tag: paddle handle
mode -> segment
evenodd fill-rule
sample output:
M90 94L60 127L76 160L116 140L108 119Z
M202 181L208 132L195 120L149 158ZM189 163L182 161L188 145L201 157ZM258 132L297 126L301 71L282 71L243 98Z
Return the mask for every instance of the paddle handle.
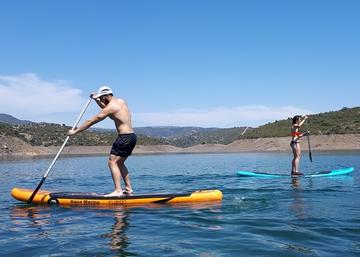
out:
M71 136L67 136L60 149L53 160L42 179L41 180L36 189L35 189L30 197L27 202L28 204L31 203L37 193L44 182L47 176L51 170L58 158L61 152L62 152L70 137ZM85 112L89 105L92 99L92 95L91 95L85 106L79 116L72 128L73 129L75 129Z

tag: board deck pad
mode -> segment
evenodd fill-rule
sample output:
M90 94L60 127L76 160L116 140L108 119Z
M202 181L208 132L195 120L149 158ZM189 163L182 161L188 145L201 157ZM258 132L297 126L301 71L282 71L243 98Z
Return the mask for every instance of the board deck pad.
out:
M277 174L267 173L248 171L239 171L238 170L237 175L241 177L248 177L269 178L276 178L297 177L303 177L307 178L316 177L328 177L348 174L354 171L354 167L347 167L349 168L335 169L337 170L324 171L311 174L298 175L284 174Z
M102 194L96 193L73 192L60 192L58 193L50 193L49 195L53 198L75 199L134 199L155 198L160 198L181 197L188 197L192 194L191 193L187 193L165 194L136 194L128 195L124 194L123 196L113 196L109 197Z

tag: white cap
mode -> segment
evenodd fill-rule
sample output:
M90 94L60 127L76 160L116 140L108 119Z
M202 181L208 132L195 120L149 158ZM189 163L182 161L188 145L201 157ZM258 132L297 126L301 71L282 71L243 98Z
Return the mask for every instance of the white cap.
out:
M93 96L93 98L98 98L104 95L112 94L112 91L110 87L106 86L103 86L99 88L98 93Z

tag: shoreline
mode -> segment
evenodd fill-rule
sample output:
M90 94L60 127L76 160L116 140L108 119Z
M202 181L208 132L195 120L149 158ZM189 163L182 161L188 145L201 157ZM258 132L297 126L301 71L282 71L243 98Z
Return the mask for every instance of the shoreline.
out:
M170 145L137 145L133 151L133 155L172 154L191 154L214 153L240 153L253 152L264 153L268 152L291 153L291 149L289 143L291 138L287 137L278 137L274 138L242 139L233 142L227 145L217 144L202 144L184 148L177 147ZM360 134L339 134L337 135L317 135L311 136L311 151L360 151ZM31 157L46 157L56 155L61 146L52 146L48 147L38 146L31 146L23 142L12 149L6 147L0 154L0 159L13 159ZM80 156L103 155L108 155L112 146L66 146L61 154L62 156ZM303 138L301 142L302 151L308 152L307 138Z
M141 156L162 155L188 155L215 154L213 155L220 154L237 154L256 153L263 154L270 153L287 154L292 155L291 151L274 151L270 150L268 151L248 151L226 152L170 152L156 153L158 152L153 153L149 152L149 153L134 153L130 156ZM25 160L28 159L46 159L55 157L56 153L47 153L49 154L44 154L30 155L26 154L20 155L7 155L9 156L0 155L0 162L3 161ZM75 153L67 154L61 153L60 158L65 158L95 156L102 156L107 157L109 153L99 153L93 152L95 153ZM335 152L344 154L347 153L360 153L360 149L349 149L345 150L317 150L316 152L312 151L313 156L315 155L313 154L335 153ZM308 152L306 149L302 151L302 155L306 155Z

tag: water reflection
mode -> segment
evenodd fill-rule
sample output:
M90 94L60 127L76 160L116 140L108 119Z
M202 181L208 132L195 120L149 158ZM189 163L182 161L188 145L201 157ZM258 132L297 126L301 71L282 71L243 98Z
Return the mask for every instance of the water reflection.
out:
M67 207L47 206L33 206L25 205L21 206L17 205L10 208L10 217L13 225L9 227L9 230L16 233L20 237L24 236L25 231L32 234L36 238L49 238L60 232L54 232L54 230L62 231L56 236L59 242L75 231L77 226L81 231L81 224L75 223L73 222L78 218L82 219L87 218L80 213L87 210L92 215L99 215L99 210L102 217L104 217L104 212L109 210L102 209L102 210L91 208L73 208L72 216L68 216ZM125 251L127 247L130 243L127 234L129 223L129 219L130 209L117 209L113 211L110 210L113 221L109 219L105 219L104 222L111 225L105 228L109 227L109 233L100 236L110 243L108 249L115 251L116 256L128 256L133 254ZM59 215L59 210L65 211L66 215ZM29 243L32 241L31 236L24 240ZM56 228L50 229L54 224L61 226ZM77 239L80 243L83 239L79 237ZM29 229L34 231L30 232ZM88 240L89 238L85 236Z
M202 213L204 210L216 215L220 211L218 219L222 219L220 210L221 202L217 202L215 203L191 203L169 204L152 204L140 206L122 207L112 211L112 215L114 222L110 229L108 233L102 235L103 238L108 238L109 240L110 249L116 252L117 256L122 256L137 255L133 252L130 252L128 248L132 243L129 236L129 228L138 229L139 222L135 220L133 225L131 225L131 215L140 212L145 213L148 211L153 211L157 209L160 209L167 213L178 210L182 210L186 209L191 210L194 214L198 213ZM207 224L207 229L212 230L217 230L221 229L220 226L210 225L212 224Z
M38 206L15 206L10 209L10 216L12 221L14 225L19 226L29 226L37 228L41 228L42 226L49 225L49 221L51 217L51 213L45 211L50 207ZM14 227L13 230L16 230L17 227ZM17 228L20 229L22 228Z
M186 226L196 227L207 230L216 231L223 229L220 221L223 219L221 209L221 202L215 203L195 203L173 204L153 204L140 206L124 207L112 209L106 208L73 208L58 206L42 206L14 205L9 209L12 226L9 227L17 238L22 238L24 245L31 246L36 244L34 240L46 238L52 242L51 247L43 248L43 251L57 253L61 247L65 254L71 247L86 257L88 253L98 249L105 256L111 255L118 256L132 256L137 254L130 247L131 244L138 244L138 242L133 242L137 238L129 236L130 230L141 231L144 223L139 220L138 214L149 213L166 213L179 219L179 211L192 214L190 216L202 217L204 212L211 216L216 221L208 223L206 219L200 224L188 220L189 217L185 215L185 221L182 220L183 216L180 215L181 219L180 223ZM102 232L96 233L96 227L100 227ZM91 229L83 224L91 225ZM70 238L76 238L76 240L69 241ZM131 219L135 215L135 220ZM93 242L97 242L94 246Z
M297 218L302 219L306 218L307 215L306 214L304 210L304 206L303 189L302 189L300 181L302 181L297 177L292 177L292 182L291 186L293 190L292 191L292 198L293 196L292 204L290 207L290 209Z
M130 212L129 210L124 208L125 209L118 209L114 211L114 224L113 224L109 233L102 235L102 237L106 237L110 239L110 249L118 251L121 255L119 256L125 256L129 254L125 251L129 244L129 239L127 233L129 226L129 218Z

